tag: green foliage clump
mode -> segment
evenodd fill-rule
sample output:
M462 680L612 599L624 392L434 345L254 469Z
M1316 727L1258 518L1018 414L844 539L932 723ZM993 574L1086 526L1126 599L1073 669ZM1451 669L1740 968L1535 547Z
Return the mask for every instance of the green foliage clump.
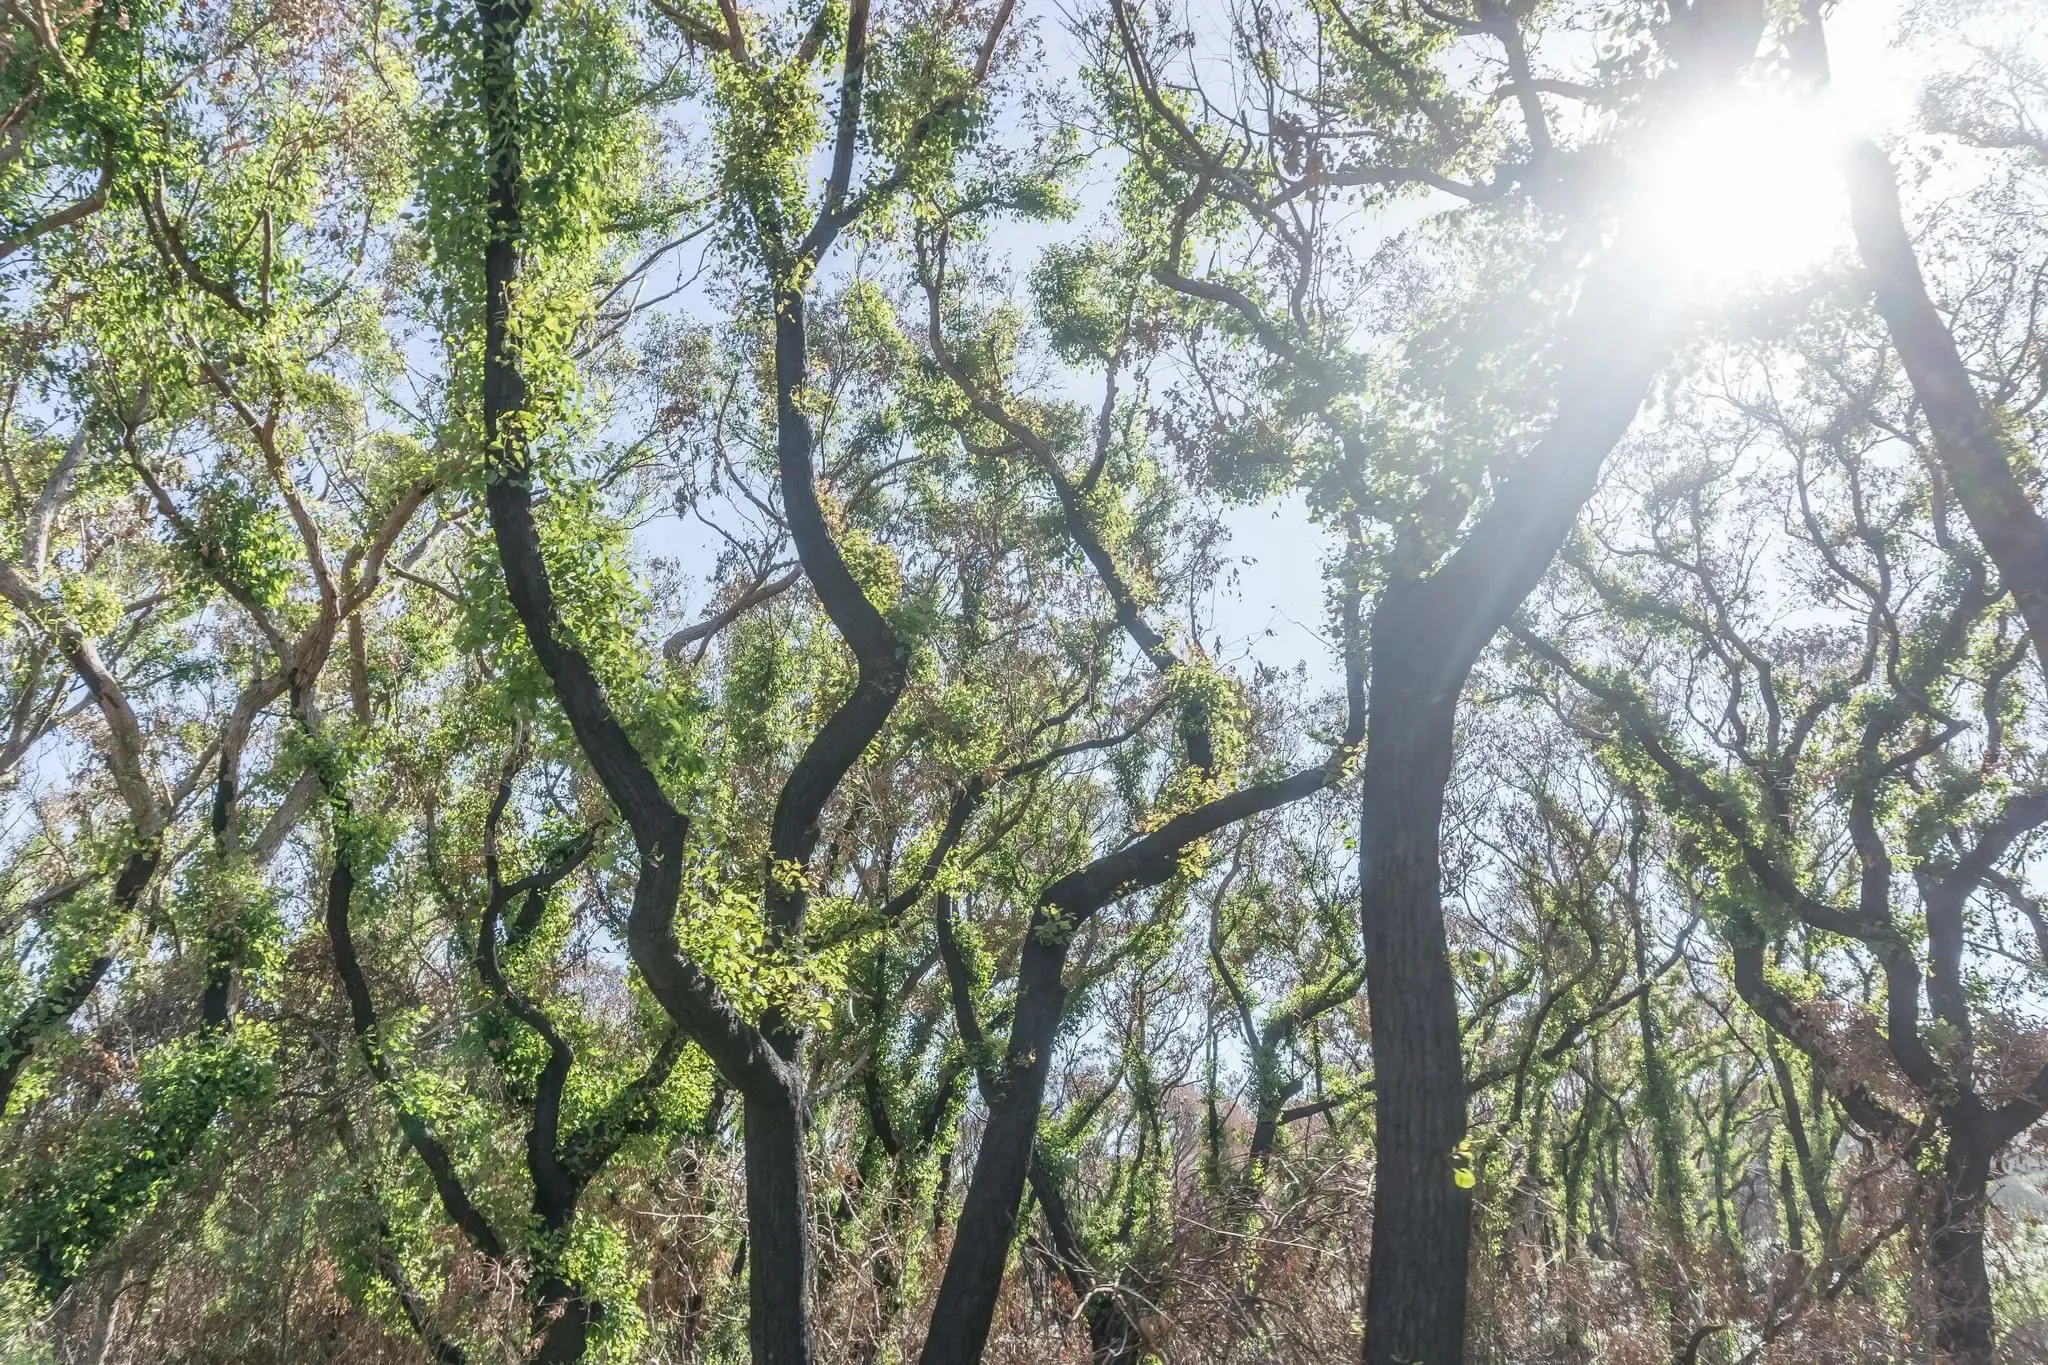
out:
M174 1182L189 1175L193 1161L222 1119L261 1104L272 1086L274 1034L259 1026L245 1025L238 1031L205 1033L162 1044L139 1060L131 1104L96 1111L54 1154L37 1157L16 1172L3 1236L6 1255L27 1266L42 1294L56 1296L91 1265L94 1258L136 1218L147 1212Z

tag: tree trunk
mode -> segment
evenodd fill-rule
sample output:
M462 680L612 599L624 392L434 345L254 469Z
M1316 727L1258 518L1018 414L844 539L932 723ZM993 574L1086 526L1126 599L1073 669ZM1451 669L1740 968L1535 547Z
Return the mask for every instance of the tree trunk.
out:
M1364 1348L1366 1365L1453 1365L1462 1358L1472 1197L1462 1151L1468 1115L1458 1007L1441 908L1440 824L1451 761L1456 688L1443 689L1427 632L1441 627L1416 608L1428 598L1412 583L1397 581L1384 592L1376 615L1360 835L1361 904L1376 1094L1400 1100L1377 1105L1375 1195Z
M4 1037L0 1037L0 1111L4 1111L11 1098L12 1091L43 1033L68 1020L90 997L114 961L110 954L102 953L77 965L69 973L45 986L45 990L22 1011ZM156 872L161 856L161 845L153 839L130 854L113 892L114 903L125 913L131 913Z
M749 1315L748 1338L753 1365L808 1365L812 1357L808 1330L810 1285L807 1192L800 1101L794 1094L771 1094L756 1090L744 1099Z
M1062 972L1067 949L1064 939L1047 943L1045 915L1035 913L1021 952L1016 1012L1009 1046L1002 1062L1002 1092L989 1100L990 1113L920 1359L923 1365L972 1365L980 1359L993 1318L1030 1162L1051 1052L1063 1016L1065 995Z
M1955 337L1929 294L1901 207L1895 172L1884 151L1866 140L1853 143L1845 160L1853 228L1878 309L1929 425L1934 457L2026 624L2035 649L2048 667L2048 526L2014 473L2010 446L1976 389Z
M1264 1192L1270 1158L1279 1141L1287 1105L1304 1087L1304 1077L1283 1078L1280 1052L1285 1034L1269 1039L1250 1038L1254 1121L1238 1191L1249 1200Z
M533 1322L540 1341L529 1358L533 1365L571 1365L582 1360L587 1350L589 1325L597 1319L595 1307L582 1297L573 1286L556 1277L549 1277L536 1290Z
M1952 1134L1929 1212L1928 1264L1937 1356L1946 1365L1991 1365L1994 1358L1994 1319L1984 1246L1990 1151Z
M1109 902L1165 882L1178 871L1188 848L1241 820L1292 804L1328 787L1340 770L1341 750L1329 759L1275 780L1244 786L1183 813L1060 878L1045 890L1026 930L1020 953L1016 1006L1005 1056L981 1080L990 1115L921 1358L925 1365L971 1365L981 1357L998 1297L1034 1143L1051 1054L1063 1020L1067 993L1061 975L1075 930ZM962 1039L974 1048L975 1026L962 1022ZM1355 708L1350 744L1360 733ZM955 984L956 1002L965 993Z

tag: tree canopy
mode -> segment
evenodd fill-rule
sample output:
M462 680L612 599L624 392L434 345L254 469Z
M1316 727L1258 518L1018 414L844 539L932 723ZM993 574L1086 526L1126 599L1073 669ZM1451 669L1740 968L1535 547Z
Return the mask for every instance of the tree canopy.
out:
M39 1365L229 1362L1509 1363L2034 1362L2048 1349L2048 41L2024 0L1097 0L1057 7L1003 0L0 0L0 1359Z

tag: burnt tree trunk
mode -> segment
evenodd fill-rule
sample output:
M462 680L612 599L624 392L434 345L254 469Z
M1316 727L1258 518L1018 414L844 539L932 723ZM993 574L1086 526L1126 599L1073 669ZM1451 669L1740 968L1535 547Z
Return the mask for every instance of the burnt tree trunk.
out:
M754 1362L806 1362L811 1358L808 1325L810 1269L803 1125L797 1093L753 1091L744 1095L744 1143L748 1241L749 1348Z
M1068 945L1051 932L1044 910L1034 914L1020 957L1016 1011L1009 1045L999 1062L1001 1091L988 1099L990 1112L921 1356L922 1365L970 1365L979 1360L989 1331L1029 1170L1050 1056L1064 1012L1066 991L1061 977Z
M511 298L523 268L521 203L525 190L517 48L532 10L531 0L479 0L477 8L484 71L477 87L490 137L489 232L483 259L486 328L482 383L482 418L489 465L485 501L508 596L590 766L632 830L640 862L626 934L629 951L653 995L683 1034L700 1044L722 1075L746 1096L750 1262L750 1343L754 1365L808 1365L808 1229L803 1197L801 1075L790 1059L738 1013L714 982L676 946L674 924L689 826L616 716L593 667L561 626L533 515L526 384L511 333Z
M1952 1133L1928 1210L1927 1265L1937 1356L1950 1365L1990 1365L1994 1358L1994 1317L1984 1244L1991 1151L1961 1134Z
M42 992L21 1011L0 1041L0 1110L4 1110L20 1075L42 1035L68 1020L90 997L114 962L110 953L101 953L74 966L70 971L46 984ZM140 845L126 860L113 892L113 901L125 914L132 913L159 866L162 854L161 842L153 838Z
M1450 970L1441 901L1440 827L1459 695L1481 652L1539 581L1594 489L1606 457L1626 431L1671 347L1677 303L1636 240L1626 239L1595 267L1570 318L1555 413L1546 433L1516 465L1454 554L1433 572L1397 574L1380 593L1373 621L1360 837L1361 913L1376 1084L1376 1199L1364 1353L1367 1365L1452 1365L1461 1360L1471 1197L1459 1183L1466 1097L1455 980Z
M1115 1285L1099 1285L1055 1168L1039 1153L1034 1153L1029 1174L1031 1189L1041 1209L1061 1271L1079 1300L1089 1329L1092 1365L1137 1365L1143 1356L1143 1338Z
M1073 933L1112 900L1161 884L1174 874L1187 847L1243 819L1299 801L1328 785L1340 771L1342 751L1329 761L1274 781L1241 788L1177 816L1137 840L1100 857L1055 882L1043 892L1024 935L1019 964L1015 1007L1008 1044L983 1082L989 1116L921 1356L922 1365L970 1365L979 1360L989 1332L1029 1171L1052 1051L1063 1021L1068 995L1062 972Z
M583 1297L574 1286L559 1278L550 1276L534 1292L533 1321L538 1342L528 1358L532 1365L573 1365L583 1359L587 1349L589 1328L598 1318L598 1310Z
M1378 603L1373 641L1367 756L1363 772L1360 842L1361 909L1377 1101L1374 1201L1364 1352L1368 1365L1457 1362L1462 1356L1472 1200L1461 1152L1468 1118L1456 985L1450 967L1441 903L1440 825L1451 760L1456 691L1434 680L1434 652L1421 645L1434 626L1420 585L1396 582Z

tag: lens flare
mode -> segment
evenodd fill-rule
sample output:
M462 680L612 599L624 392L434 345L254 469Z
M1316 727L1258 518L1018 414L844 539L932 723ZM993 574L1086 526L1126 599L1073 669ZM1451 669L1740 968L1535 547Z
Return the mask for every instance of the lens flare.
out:
M1826 103L1753 89L1741 91L1700 110L1648 150L1641 213L1665 263L1689 294L1724 294L1779 283L1812 270L1849 241L1846 201L1838 169L1842 135Z

